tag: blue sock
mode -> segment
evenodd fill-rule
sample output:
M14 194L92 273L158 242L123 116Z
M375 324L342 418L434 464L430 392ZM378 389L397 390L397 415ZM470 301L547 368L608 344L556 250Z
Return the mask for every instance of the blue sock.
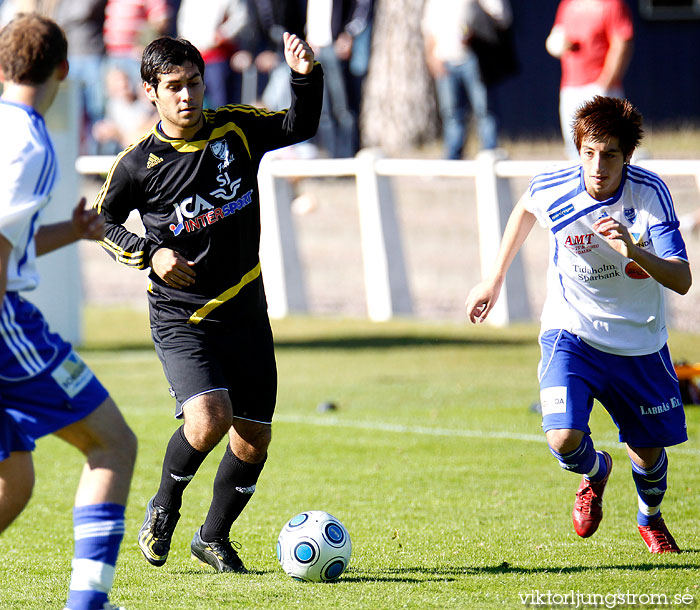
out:
M646 470L631 460L633 479L637 488L639 509L637 515L638 525L647 526L661 516L660 506L667 488L667 480L668 460L665 450L662 450L660 457L651 469Z
M75 546L69 595L65 610L101 610L108 599L108 593L112 585L115 567L120 545L124 534L124 520L125 506L109 503L103 503L77 507L73 511Z
M550 447L550 451L558 461L560 465L563 469L585 475L591 480L595 482L603 479L607 473L607 465L602 454L594 449L593 442L589 435L584 435L578 448L570 453L560 454L555 451Z

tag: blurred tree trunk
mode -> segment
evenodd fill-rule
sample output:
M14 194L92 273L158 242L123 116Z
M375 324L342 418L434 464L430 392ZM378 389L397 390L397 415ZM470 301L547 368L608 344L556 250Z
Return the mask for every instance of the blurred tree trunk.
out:
M432 79L425 64L422 35L420 29L424 0L377 0L370 63L363 93L361 128L363 145L382 147L388 154L397 155L409 148L434 139L438 133L439 122Z

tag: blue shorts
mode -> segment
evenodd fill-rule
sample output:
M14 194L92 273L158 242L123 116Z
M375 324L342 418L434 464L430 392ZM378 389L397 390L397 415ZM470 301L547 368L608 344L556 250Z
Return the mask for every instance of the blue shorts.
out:
M685 416L678 383L667 345L657 353L641 356L623 356L611 354L595 349L580 338L564 330L548 330L540 338L542 357L539 365L540 397L543 418L542 425L545 432L552 429L575 429L590 434L589 421L594 399L598 400L610 414L619 431L619 440L633 447L644 448L676 445L687 440Z
M7 459L12 451L30 451L34 449L36 439L54 432L84 418L103 403L109 394L84 362L60 336L50 332L39 310L13 293L7 293L0 322L0 351L4 354L0 362L0 461Z

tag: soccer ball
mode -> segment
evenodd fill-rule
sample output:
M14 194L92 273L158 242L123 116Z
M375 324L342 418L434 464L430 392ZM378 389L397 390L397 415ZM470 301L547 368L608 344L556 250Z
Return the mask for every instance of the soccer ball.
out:
M284 571L294 579L310 582L332 581L338 578L345 570L349 563L351 554L351 541L348 532L340 521L325 511L307 511L297 515L288 521L280 532L277 543L277 557Z

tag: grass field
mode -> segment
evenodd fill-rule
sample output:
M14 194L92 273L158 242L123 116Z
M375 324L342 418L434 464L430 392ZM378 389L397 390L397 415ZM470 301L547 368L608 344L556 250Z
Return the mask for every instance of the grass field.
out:
M627 461L608 416L597 405L591 422L597 446L610 451L616 464L606 494L605 520L592 539L580 540L571 529L570 511L579 476L561 471L544 444L539 418L528 406L538 398L535 369L539 355L534 326L505 329L399 321L379 325L357 320L293 319L274 322L280 378L278 405L269 460L250 505L234 525L233 538L240 541L249 575L219 575L189 560L189 542L207 510L214 473L224 447L216 448L188 489L168 564L161 568L148 567L134 541L148 499L156 489L164 446L177 425L162 372L152 349L143 311L88 310L87 343L80 351L113 394L141 442L127 516L127 526L112 597L129 610L215 610L232 608L330 610L521 608L527 600L532 607L562 607L577 594L579 607L668 607L696 607L700 599L700 534L698 527L700 410L688 408L689 443L669 451L670 469L664 516L684 553L677 556L651 556L635 529L636 496ZM60 609L65 599L72 552L71 503L81 464L80 455L53 438L40 441L36 452L37 484L30 506L0 540L0 607L4 610ZM294 582L279 569L274 548L278 532L287 519L304 509L326 509L344 522L353 539L351 567L336 584L313 585ZM698 336L672 335L673 357L698 360ZM338 403L336 412L318 413L315 406L326 399Z

